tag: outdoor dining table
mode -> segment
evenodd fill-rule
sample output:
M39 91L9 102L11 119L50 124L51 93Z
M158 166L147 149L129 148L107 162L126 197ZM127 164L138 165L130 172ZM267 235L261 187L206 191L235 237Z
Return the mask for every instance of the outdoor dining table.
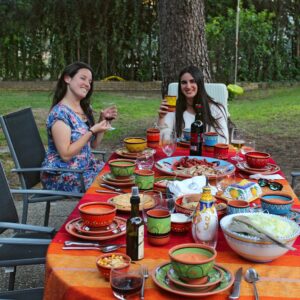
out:
M68 299L72 300L87 299L114 299L109 282L104 279L96 267L96 259L103 253L98 250L62 250L65 240L78 240L66 231L65 224L71 220L79 216L78 205L86 202L95 201L105 202L116 194L99 193L95 190L104 189L99 186L100 176L110 170L107 163L92 185L87 191L76 207L68 217L52 241L48 249L46 267L44 300L50 300ZM256 269L260 276L257 286L260 299L300 299L300 236L294 244L296 251L289 251L281 257L269 263L257 263L246 260L234 252L228 245L220 228L219 229L216 262L230 270L234 274L238 268L243 267L244 272L251 267ZM169 261L168 250L178 244L193 242L192 233L180 234L171 232L171 237L169 243L159 247L150 245L147 240L147 233L145 233L145 256L139 263L147 265L151 274L159 264ZM145 285L145 299L179 299L179 296L163 290L156 285L150 276ZM254 299L253 285L242 279L240 299ZM292 195L294 200L294 208L299 209L300 203L286 179L280 181L283 185L283 191ZM228 299L231 289L208 297L210 299ZM178 147L173 156L188 155L188 148ZM125 243L125 235L105 243ZM155 157L156 161L166 157L158 148ZM159 170L155 169L156 176L164 176ZM117 154L112 154L110 159L117 158ZM120 248L118 252L126 252L125 248ZM126 217L130 216L123 213L119 216ZM237 180L240 173L236 172ZM270 192L266 186L265 192ZM283 172L278 173L284 176ZM229 155L233 155L231 150Z

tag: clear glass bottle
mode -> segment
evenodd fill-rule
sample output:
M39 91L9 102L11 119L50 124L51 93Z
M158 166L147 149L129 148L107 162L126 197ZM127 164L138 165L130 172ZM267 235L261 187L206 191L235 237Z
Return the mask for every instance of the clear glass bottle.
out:
M202 114L201 105L197 103L196 108L196 115L195 120L191 125L191 129L190 148L190 155L193 156L202 156L202 141L204 129L204 126L202 120Z
M211 188L207 186L203 187L203 192L200 201L197 206L196 210L194 213L192 223L192 234L195 242L205 244L211 246L215 248L217 243L218 229L218 218L217 211L214 205L214 199L211 193Z
M132 261L143 259L144 257L144 223L143 219L140 215L139 208L140 200L138 187L134 186L136 187L132 187L132 195L130 199L131 207L131 211L130 218L128 218L126 226L126 254L131 257Z

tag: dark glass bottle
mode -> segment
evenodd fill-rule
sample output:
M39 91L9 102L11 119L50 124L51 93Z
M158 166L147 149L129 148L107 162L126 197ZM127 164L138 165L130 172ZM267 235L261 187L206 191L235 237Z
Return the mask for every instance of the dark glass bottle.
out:
M197 103L196 108L196 115L195 120L191 125L191 129L190 148L190 155L193 156L202 156L202 141L204 129L204 126L202 120L202 114L201 105Z
M140 200L138 187L132 187L132 195L130 199L131 207L131 213L130 217L127 221L126 228L126 254L131 257L132 261L143 259L144 255L144 222L142 217L141 219L139 212L139 208Z

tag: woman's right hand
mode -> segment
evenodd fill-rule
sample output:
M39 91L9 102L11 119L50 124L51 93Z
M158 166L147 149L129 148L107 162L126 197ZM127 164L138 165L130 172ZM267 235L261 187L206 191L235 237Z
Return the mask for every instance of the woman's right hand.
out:
M91 127L93 128L91 128L93 132L97 133L101 133L106 131L111 128L111 124L107 120L103 120L98 123L96 123Z
M168 109L167 102L165 99L163 99L160 106L158 111L159 119L163 119L166 114L168 113Z

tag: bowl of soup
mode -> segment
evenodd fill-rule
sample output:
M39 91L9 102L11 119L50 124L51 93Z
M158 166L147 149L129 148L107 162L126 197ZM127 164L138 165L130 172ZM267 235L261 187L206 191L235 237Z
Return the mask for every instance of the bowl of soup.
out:
M215 261L217 254L216 250L212 247L202 244L189 243L187 244L182 244L175 246L169 250L169 255L174 272L184 281L192 284L196 284L202 281L214 267Z
M97 202L90 202L82 204L81 204L78 209L79 209L80 215L82 219L85 226L92 228L99 228L101 227L110 225L113 221L116 215L116 207L114 204Z
M266 167L267 163L268 163L270 158L270 154L265 152L253 151L252 152L248 152L245 154L245 158L247 163L251 168L255 168L258 169Z
M128 152L137 153L141 152L145 149L147 145L147 141L145 138L139 137L128 137L123 140L123 141Z

